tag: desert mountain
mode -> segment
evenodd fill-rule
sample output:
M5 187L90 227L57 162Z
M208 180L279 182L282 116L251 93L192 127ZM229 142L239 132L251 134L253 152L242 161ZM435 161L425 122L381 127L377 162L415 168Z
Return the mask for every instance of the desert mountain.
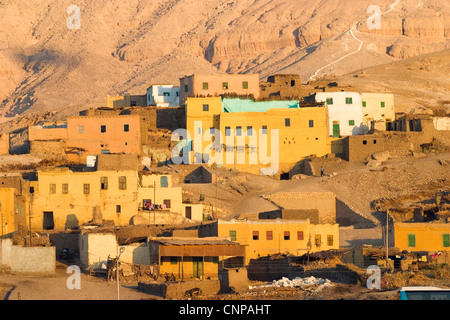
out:
M69 0L0 0L0 115L6 120L13 116L79 106L88 103L103 102L107 94L142 94L151 83L178 83L180 77L194 73L259 73L262 79L273 73L298 73L306 80L332 74L339 77L360 70L392 63L396 61L441 51L450 47L450 23L447 18L450 12L450 2L446 0L377 0L381 14L381 29L370 29L365 21L372 15L366 11L373 4L372 0L129 0L85 0L77 2L80 9L80 29L69 29L68 24L74 13L67 10L74 2ZM416 78L427 72L412 66ZM438 100L449 101L448 92L443 91ZM365 81L385 81L374 77L367 77ZM348 81L359 79L349 76ZM435 69L431 63L427 70ZM448 54L439 57L448 59ZM432 79L436 82L446 79Z

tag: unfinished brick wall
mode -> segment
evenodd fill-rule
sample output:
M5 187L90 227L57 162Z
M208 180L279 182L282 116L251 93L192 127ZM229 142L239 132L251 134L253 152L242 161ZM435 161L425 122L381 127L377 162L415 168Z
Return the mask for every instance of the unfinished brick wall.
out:
M344 159L348 161L362 161L374 153L385 151L421 151L421 145L431 143L433 140L433 135L421 132L392 132L378 135L369 135L349 136L343 139L345 154Z
M329 223L333 224L336 223L336 198L333 192L280 192L264 197L284 210L283 215L294 215L298 214L304 210L318 210L318 219L318 223ZM301 210L296 212L288 210ZM317 215L315 212L314 215Z
M66 158L65 149L65 141L59 140L46 140L48 141L40 140L36 140L34 141L30 141L30 154L38 156L45 156L45 158Z
M186 122L185 107L175 107L173 108L157 108L156 126L160 129L168 129L172 131L177 129L186 127Z

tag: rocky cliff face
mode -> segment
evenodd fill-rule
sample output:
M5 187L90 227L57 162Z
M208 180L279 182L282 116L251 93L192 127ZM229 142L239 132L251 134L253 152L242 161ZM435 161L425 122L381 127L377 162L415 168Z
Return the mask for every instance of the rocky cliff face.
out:
M369 30L366 25L367 8L374 1L364 0L204 0L153 0L149 1L131 0L87 0L79 5L81 12L81 30L69 30L66 22L72 13L67 13L68 3L62 0L37 0L32 3L24 0L0 0L0 117L46 110L104 100L107 94L142 94L150 83L178 83L180 77L194 73L232 73L259 72L262 78L278 72L298 73L306 80L318 69L356 50L359 44L347 31L358 23L354 33L363 43L361 52L325 70L328 73L345 73L361 68L444 49L449 46L450 24L446 18L450 12L450 3L445 0L399 0L394 9L387 13L394 0L377 0L382 13L381 30Z

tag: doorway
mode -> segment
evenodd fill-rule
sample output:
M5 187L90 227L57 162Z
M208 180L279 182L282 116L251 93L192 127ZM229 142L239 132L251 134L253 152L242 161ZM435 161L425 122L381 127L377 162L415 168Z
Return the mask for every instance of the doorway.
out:
M201 257L193 257L193 274L194 278L199 278L203 277L203 258Z
M53 230L54 228L54 221L53 212L44 212L43 223L43 229L46 230Z
M288 171L287 173L284 173L280 174L280 180L290 180L290 176Z
M333 122L333 137L340 137L340 127L339 123L337 123Z
M185 217L188 219L192 219L192 207L190 206L186 206L185 209Z

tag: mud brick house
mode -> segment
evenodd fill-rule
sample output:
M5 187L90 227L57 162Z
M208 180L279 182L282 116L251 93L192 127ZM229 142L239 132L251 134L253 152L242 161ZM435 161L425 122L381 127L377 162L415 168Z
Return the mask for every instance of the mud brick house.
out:
M260 95L259 82L259 74L219 74L215 75L197 74L191 75L180 78L180 106L184 106L188 97L200 97L215 96L231 94L247 96L252 96L256 99L258 99Z

